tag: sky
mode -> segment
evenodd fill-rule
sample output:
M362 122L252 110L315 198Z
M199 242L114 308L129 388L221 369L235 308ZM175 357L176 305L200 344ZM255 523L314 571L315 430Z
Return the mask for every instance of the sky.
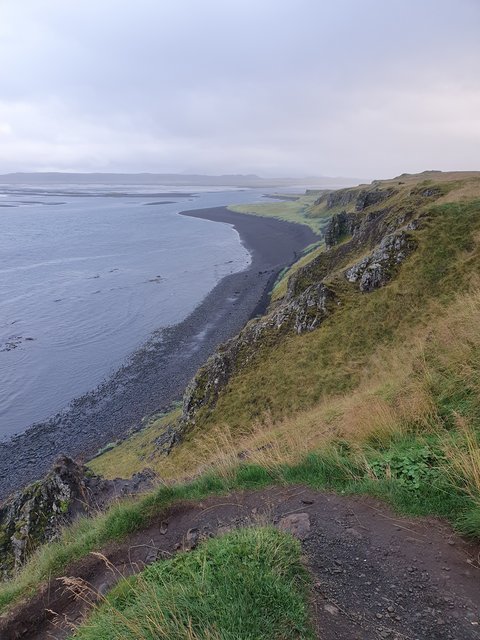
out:
M265 176L343 176L373 179L426 170L480 170L480 0L0 0L0 171L80 171L184 173L255 173Z

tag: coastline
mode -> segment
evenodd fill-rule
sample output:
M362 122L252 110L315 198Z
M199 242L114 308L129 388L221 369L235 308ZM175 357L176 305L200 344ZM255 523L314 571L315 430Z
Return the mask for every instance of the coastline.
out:
M242 243L251 255L251 264L246 270L224 277L209 293L190 315L177 325L154 332L145 344L138 350L107 380L89 393L73 400L66 410L41 423L34 424L24 432L0 444L0 501L13 491L39 478L46 473L57 457L62 454L85 460L93 456L103 445L126 436L131 431L137 429L144 416L162 410L181 397L186 386L197 370L213 352L217 346L237 333L251 317L265 311L269 300L269 292L280 270L294 261L301 250L319 239L307 226L275 219L233 212L224 207L213 208L180 212L181 215L230 224L236 229Z

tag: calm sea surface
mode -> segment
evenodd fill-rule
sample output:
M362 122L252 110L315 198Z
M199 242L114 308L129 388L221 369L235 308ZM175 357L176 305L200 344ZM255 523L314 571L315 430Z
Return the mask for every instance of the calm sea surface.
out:
M157 329L177 323L189 314L222 277L248 267L250 257L232 226L177 215L180 211L261 200L263 192L252 190L209 191L151 187L66 187L46 191L31 187L4 187L0 186L0 440L22 431L33 422L43 420L66 406L74 398L95 387L112 372ZM163 191L188 192L186 197L157 195Z

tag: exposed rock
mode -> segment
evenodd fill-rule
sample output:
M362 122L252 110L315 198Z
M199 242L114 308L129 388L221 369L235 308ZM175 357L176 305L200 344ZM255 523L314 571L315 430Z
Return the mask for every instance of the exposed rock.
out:
M86 468L65 456L61 456L47 476L16 493L0 507L0 573L5 579L19 569L36 547L57 537L62 527L79 515L103 508L115 497L143 491L152 484L153 478L152 473L144 472L137 474L130 480L117 480L109 481L89 473Z
M283 531L287 532L302 540L306 538L310 531L310 518L308 513L297 513L288 515L282 518L281 519L278 524L278 528Z
M373 252L351 267L344 273L349 282L357 283L362 292L369 292L374 290L387 284L394 275L399 264L403 262L407 257L415 248L416 244L413 238L404 231L386 236L379 245Z
M187 532L185 538L183 546L184 550L191 550L195 549L199 541L200 537L200 531L196 528L190 528Z
M377 235L382 235L382 228L380 224L371 224L377 222L383 218L389 213L389 209L377 209L361 214L353 212L349 213L344 211L337 214L333 215L324 232L325 243L327 248L331 248L338 244L341 240L349 236L357 237L360 242L369 242L369 235L368 231L372 232L372 227L374 227ZM401 224L395 224L394 226L395 230Z
M213 406L217 400L219 392L224 388L233 374L247 364L254 357L257 345L274 341L279 335L289 332L300 334L317 328L328 314L330 304L334 299L334 293L321 282L307 287L300 295L289 299L268 315L251 321L237 336L221 346L199 371L186 390L184 397L182 419L177 432L178 436L195 423L195 414L199 409Z
M314 203L314 205L319 205L325 202L326 209L329 210L336 207L345 207L356 200L358 193L358 189L341 189L339 190L331 191L321 195Z
M371 206L376 205L386 200L396 193L394 189L390 188L386 189L382 189L372 183L372 186L365 188L358 187L338 190L325 193L320 196L313 204L318 205L325 203L325 208L328 210L338 207L350 208L349 205L353 205L356 211L362 211Z
M155 444L158 452L166 456L168 456L176 444L178 444L181 440L181 432L177 426L171 424L166 426L162 434L155 440Z
M371 206L380 204L382 202L388 199L396 193L393 189L377 189L373 190L369 189L361 191L356 200L355 207L356 211L362 211Z
M82 505L87 503L87 490L85 482L85 469L68 458L62 457L57 462L52 470L43 481L36 482L14 495L0 510L0 531L1 569L4 575L19 568L34 548L43 542L54 538L62 525L69 521L74 514L85 510Z
M337 244L342 237L352 234L352 217L345 211L340 212L340 213L333 215L325 229L324 234L325 243L327 248L330 248Z

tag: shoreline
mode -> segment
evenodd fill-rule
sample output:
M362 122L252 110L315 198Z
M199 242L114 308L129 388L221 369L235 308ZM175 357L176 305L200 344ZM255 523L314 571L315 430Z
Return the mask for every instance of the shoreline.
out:
M108 379L93 390L73 400L66 409L46 421L32 425L26 431L0 444L0 501L13 491L43 476L61 453L85 461L108 443L127 436L129 432L137 430L143 417L166 408L181 397L186 386L200 367L221 343L234 336L251 317L263 313L268 306L270 289L280 270L295 261L300 251L319 239L307 226L275 219L233 212L224 207L184 211L180 215L229 224L235 228L242 243L251 255L251 264L243 271L223 277L187 318L175 325L157 331Z

